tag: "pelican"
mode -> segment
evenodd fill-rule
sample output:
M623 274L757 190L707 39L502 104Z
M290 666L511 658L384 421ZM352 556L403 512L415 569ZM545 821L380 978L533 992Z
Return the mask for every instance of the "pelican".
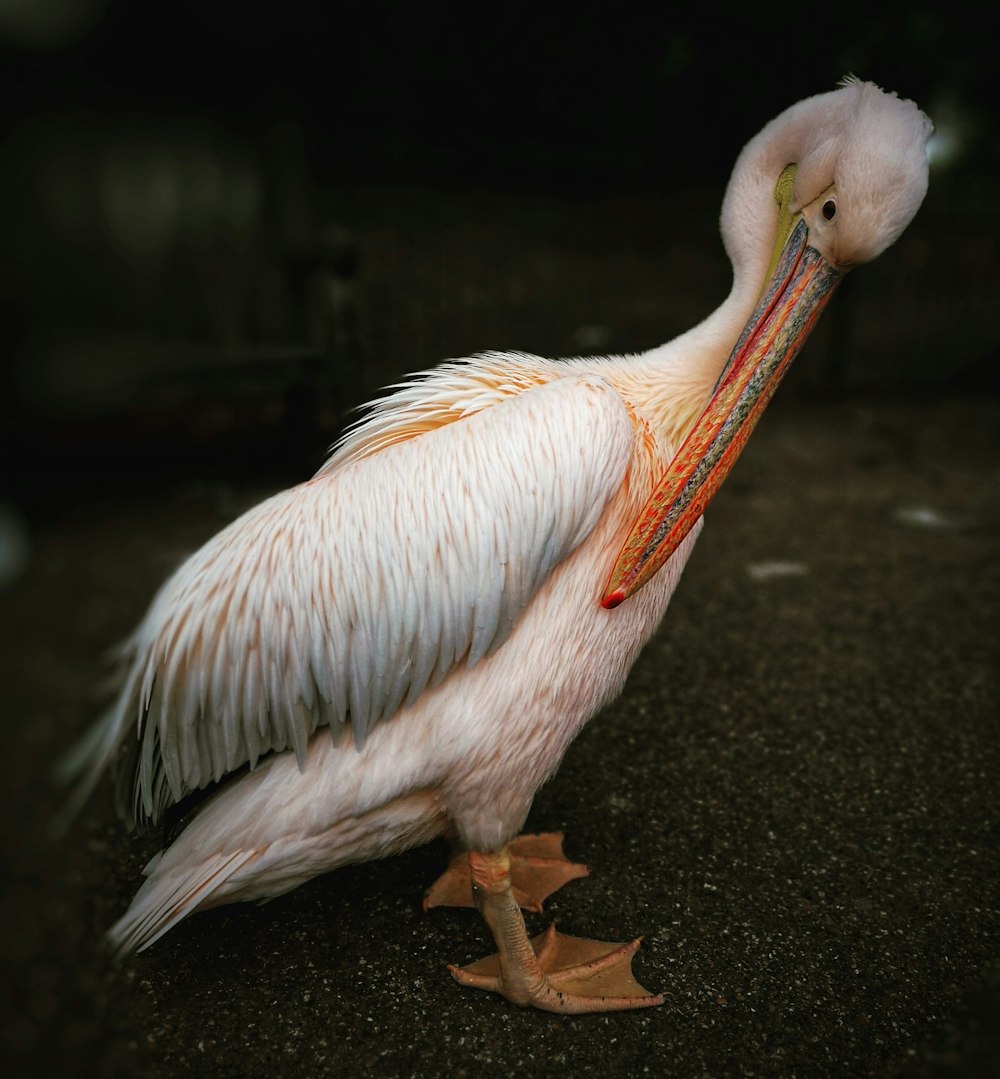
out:
M419 373L373 403L311 479L256 505L186 560L162 586L125 649L121 692L70 761L82 800L108 765L115 771L117 810L131 826L151 826L195 791L213 788L182 832L151 860L131 906L108 934L119 955L146 948L190 914L225 903L273 898L341 865L383 857L446 835L461 852L426 902L477 905L495 941L496 954L451 973L460 984L496 992L516 1004L565 1014L635 1008L663 1003L633 978L630 961L639 941L616 945L548 931L529 940L522 911L583 870L563 858L560 836L518 837L534 797L585 723L620 692L631 667L663 616L700 528L702 514L844 272L877 256L900 236L926 195L929 121L915 104L851 77L834 90L796 103L764 127L738 157L721 209L721 234L734 271L731 293L714 313L677 339L639 355L550 360L519 353L485 353Z

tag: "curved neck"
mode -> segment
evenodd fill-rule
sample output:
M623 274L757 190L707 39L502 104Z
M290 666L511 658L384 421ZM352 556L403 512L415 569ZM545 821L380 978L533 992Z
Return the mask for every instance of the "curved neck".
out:
M634 397L655 429L666 436L677 449L707 404L717 380L756 302L757 292L734 277L733 288L725 301L706 319L673 340L649 350L638 358L642 374L633 391Z
M636 396L658 430L666 434L677 448L707 404L717 380L762 291L772 254L779 219L774 187L784 169L808 141L806 135L814 124L818 103L816 98L801 102L770 123L744 147L736 163L723 202L720 220L723 242L732 265L733 280L729 296L711 315L681 336L640 356L647 380Z

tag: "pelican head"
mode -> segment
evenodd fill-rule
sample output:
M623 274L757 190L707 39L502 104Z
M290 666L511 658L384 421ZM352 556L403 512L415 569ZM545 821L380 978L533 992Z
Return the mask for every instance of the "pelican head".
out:
M630 533L609 579L602 602L605 607L615 607L652 577L686 536L730 470L781 379L843 275L853 267L876 258L899 237L919 209L929 184L926 145L933 126L916 105L851 77L836 90L801 101L778 116L748 143L737 160L722 207L721 232L735 272L732 300L754 308L716 384L713 394Z
M784 243L780 229L800 214L809 227L809 242L832 265L843 271L876 258L899 237L921 206L928 184L926 145L933 125L914 103L885 92L873 84L849 78L839 89L796 103L765 126L746 146L738 159L724 199L721 220L722 236L738 278L744 264L759 261L761 253ZM784 173L791 188L779 195L776 189Z

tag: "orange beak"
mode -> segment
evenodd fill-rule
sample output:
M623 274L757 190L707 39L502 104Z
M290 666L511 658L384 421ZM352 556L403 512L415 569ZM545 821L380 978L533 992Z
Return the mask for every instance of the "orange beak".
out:
M734 464L787 369L803 345L819 315L843 275L809 244L807 224L800 218L790 234L756 308L725 365L709 403L680 448L637 519L617 559L600 602L604 608L613 609L650 580L676 550L706 508Z

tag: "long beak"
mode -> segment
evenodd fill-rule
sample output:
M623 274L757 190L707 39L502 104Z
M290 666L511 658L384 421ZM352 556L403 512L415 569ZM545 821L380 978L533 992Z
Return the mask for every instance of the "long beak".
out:
M808 245L808 228L800 217L790 232L756 308L729 357L708 404L639 515L609 577L601 603L604 608L614 608L646 583L667 561L697 521L734 464L793 358L798 353L843 273L832 266L816 249Z

